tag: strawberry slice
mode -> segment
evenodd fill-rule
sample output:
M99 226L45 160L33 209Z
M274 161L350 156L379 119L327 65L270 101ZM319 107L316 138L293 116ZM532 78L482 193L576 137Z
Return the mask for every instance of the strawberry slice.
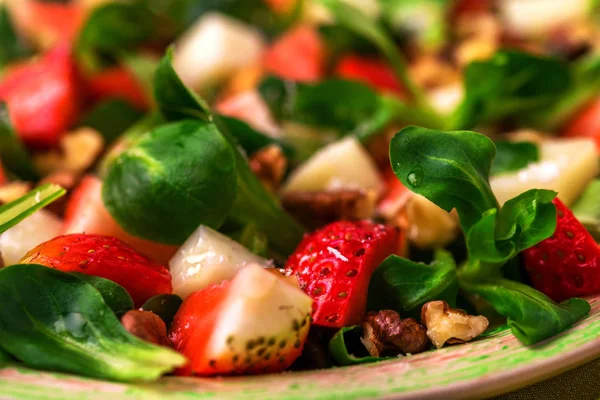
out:
M593 139L596 144L596 148L600 150L600 98L594 100L578 111L572 119L563 130L562 135L568 137L587 137Z
M151 297L161 294L171 294L172 290L170 272L163 266L155 263L143 256L116 238L100 235L75 234L57 237L39 245L27 253L19 263L44 265L65 272L76 272L101 277L115 282L124 287L131 296L136 306L140 307Z
M112 67L98 73L88 78L86 82L86 92L91 97L92 101L97 102L107 99L116 98L124 100L141 110L146 110L149 105L149 101L145 92L141 84L133 74L124 67Z
M356 55L347 55L340 60L335 69L335 75L346 79L353 80L366 84L379 91L399 95L403 95L404 91L392 69L388 64L380 60Z
M554 234L550 237L523 252L525 259L525 266L535 288L544 293L555 301L559 302L572 297L583 296L600 293L600 248L589 233L573 214L557 197L554 201L557 211L557 226Z
M264 64L267 72L278 76L285 79L300 81L312 82L317 81L323 77L324 73L325 51L325 46L315 28L308 26L299 26L281 36L265 54Z
M47 147L57 145L63 133L74 124L79 114L80 103L79 99L78 80L75 65L72 60L70 50L65 46L59 46L44 56L41 60L9 69L0 82L0 100L7 103L11 121L16 131L26 144L33 147Z
M65 220L62 233L67 234L79 233L100 234L118 238L142 254L162 264L166 264L175 253L178 247L158 243L135 237L124 231L112 217L105 207L101 197L102 181L95 176L89 175L84 177L79 185L73 192L68 201L65 214Z
M313 324L338 328L361 323L364 318L369 280L372 273L386 257L397 251L399 231L395 228L367 221L338 221L306 236L286 263L286 272L297 276L302 289L314 299L313 316Z
M312 300L298 288L295 282L291 283L279 273L269 271L255 264L251 264L243 268L233 280L213 285L192 294L186 299L173 320L169 337L177 349L189 359L189 363L177 372L181 375L198 375L202 376L278 372L287 368L300 355L310 327L310 314Z

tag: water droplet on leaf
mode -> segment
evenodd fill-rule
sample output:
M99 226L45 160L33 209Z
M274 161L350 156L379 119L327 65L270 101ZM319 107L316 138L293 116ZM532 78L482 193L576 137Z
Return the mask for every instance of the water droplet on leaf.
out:
M423 174L424 176L423 170L422 168L417 166L410 171L407 177L408 182L412 187L416 187L420 185L423 179Z

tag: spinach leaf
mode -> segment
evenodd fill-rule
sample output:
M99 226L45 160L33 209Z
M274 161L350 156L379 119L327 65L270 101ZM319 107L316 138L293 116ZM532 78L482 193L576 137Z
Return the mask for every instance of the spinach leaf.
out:
M574 298L558 304L540 292L526 285L505 279L498 279L492 281L479 283L467 282L461 283L467 290L480 296L491 303L498 312L508 318L508 323L514 335L523 343L527 345L533 344L560 333L588 314L590 310L590 306L588 302L582 299Z
M34 189L27 194L16 200L1 206L0 209L0 234L14 226L35 212L43 208L57 199L63 196L66 192L63 188L57 185L48 183L40 186Z
M249 223L243 227L230 231L223 232L229 237L242 245L253 253L262 256L267 257L268 250L268 238L254 223ZM271 258L278 258L271 255Z
M13 361L12 357L7 353L0 347L0 365Z
M496 156L492 165L491 171L491 175L497 175L516 171L521 169L532 163L539 161L539 151L538 147L535 143L527 142L495 141L496 149Z
M391 309L397 311L403 318L410 317L419 319L422 305L429 301L438 300L444 300L455 308L458 290L458 284L456 264L451 254L442 250L437 250L435 256L435 260L429 265L413 261L393 255L389 256L374 272L370 280L368 302L368 310L377 311L385 309Z
M9 170L24 180L37 181L39 177L34 166L29 154L15 132L11 123L6 103L0 102L0 158L4 166Z
M118 99L110 99L99 104L81 119L78 125L93 128L102 134L106 143L110 144L142 117L142 114L134 107L124 100Z
M213 124L195 120L184 120L161 126L138 140L121 154L109 165L102 191L103 200L110 213L125 230L136 236L168 244L182 244L201 223L217 229L224 221L236 197L236 165L235 152Z
M492 141L483 135L468 131L446 132L411 126L403 129L392 139L390 149L390 159L393 170L402 183L412 191L425 197L448 212L455 208L458 212L463 229L466 233L480 218L482 214L490 209L497 208L498 204L489 184L489 175L492 161L495 154L495 147Z
M186 87L181 80L172 66L173 54L172 48L168 48L166 56L160 62L154 77L154 97L158 107L162 114L169 120L176 120L188 118L193 118L205 121L212 121L212 116L208 104L200 97Z
M117 317L120 317L128 311L134 309L134 304L132 299L128 292L122 287L113 281L95 276L73 272L70 274L72 274L95 288L101 294L104 301L109 308L114 312Z
M123 53L151 40L157 32L157 27L161 26L156 16L148 8L141 4L133 2L129 3L123 2L111 2L95 8L80 31L75 47L76 53L89 69L95 68L102 64L103 58L110 57L114 58Z
M0 270L0 341L4 349L30 367L75 373L97 378L124 381L140 380L145 381L152 380L186 362L185 358L172 350L147 343L128 333L103 300L101 294L93 287L73 275L39 265L30 264L6 267Z
M181 306L183 302L179 296L172 294L161 294L153 297L149 299L142 305L141 310L151 312L159 316L165 323L168 329L171 324L175 315Z
M470 260L476 260L487 263L495 263L504 264L520 252L534 245L551 236L556 228L556 208L552 202L556 195L554 191L532 189L512 199L508 200L500 210L492 209L483 214L481 219L466 233L466 241Z
M233 135L222 123L219 128L222 134L229 143L235 156L235 166L237 170L237 192L233 206L228 217L228 222L239 227L252 223L261 228L268 238L273 250L283 255L288 255L293 251L303 235L303 229L281 207L277 201L263 186L250 169L246 159L237 149L237 143ZM166 56L161 62L155 78L155 97L160 110L167 119L174 120L185 118L197 118L203 120L211 120L212 116L205 102L187 88L181 81L171 65L172 51L168 51Z
M450 126L462 129L470 128L478 124L494 122L509 117L517 117L541 110L553 104L568 89L570 82L569 67L558 59L538 56L526 53L510 50L505 50L496 53L490 60L473 62L467 66L464 75L465 97L453 118Z
M366 349L360 340L363 333L363 330L361 326L343 327L335 334L329 343L329 350L330 354L336 363L341 366L354 365L375 362L391 358L388 357L374 357L369 355Z
M600 180L596 179L589 184L580 198L572 208L573 213L592 235L596 241L600 241Z
M294 153L294 149L286 143L282 141L262 133L249 126L247 123L235 118L223 115L214 115L213 118L215 123L220 130L230 132L235 139L238 145L242 147L248 156L265 147L272 144L279 146L287 157L293 157Z
M12 62L29 56L31 52L22 39L17 34L11 19L11 17L6 4L0 4L0 43L3 43L0 47L0 69Z

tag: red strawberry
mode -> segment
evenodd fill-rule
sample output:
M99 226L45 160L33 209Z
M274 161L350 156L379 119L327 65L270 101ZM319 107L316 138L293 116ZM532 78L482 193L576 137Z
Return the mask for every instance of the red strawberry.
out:
M68 201L65 214L65 219L62 234L82 233L108 235L118 238L142 254L162 264L166 264L175 253L179 247L158 243L132 236L123 230L107 211L101 197L102 181L97 177L90 175L84 177L79 185L73 192Z
M551 237L524 251L525 265L535 288L546 294L555 301L561 301L573 297L600 293L600 248L589 233L566 206L559 200L555 198L554 203L557 210L557 226L555 232Z
M137 307L141 306L150 297L161 294L170 294L172 290L170 272L163 266L155 263L140 254L116 238L100 235L75 234L57 237L39 245L27 253L20 262L22 263L43 265L66 272L76 272L101 277L117 283L125 288L132 297Z
M104 99L117 98L124 100L128 102L139 109L144 110L148 108L149 102L146 94L143 88L135 76L124 67L114 67L105 70L87 79L86 88L88 95L96 102L100 101Z
M36 147L46 147L56 145L63 133L75 123L79 113L79 102L78 81L75 65L71 58L70 50L65 45L54 49L38 61L9 69L0 82L0 100L7 103L10 119L16 131L26 144Z
M175 344L175 348L187 357L190 362L177 372L181 375L200 375L204 376L230 374L245 374L283 371L300 355L310 327L310 314L312 300L297 287L280 274L271 272L255 264L251 264L240 271L233 280L213 285L192 294L186 299L173 320L170 333L170 340Z
M349 55L342 58L337 65L335 69L335 74L343 78L353 80L364 83L380 91L402 95L404 91L392 69L389 65L384 62L377 59L370 58L354 55Z
M286 264L286 272L298 276L301 288L315 300L313 308L313 324L338 328L341 327L359 324L364 318L369 281L372 273L387 256L396 252L398 244L398 229L368 221L338 221L306 236Z
M563 136L570 137L585 137L593 139L596 143L596 147L600 150L600 98L599 98L592 101L575 114L575 115L568 123L562 133Z
M266 71L285 79L312 82L322 79L324 71L325 47L318 33L314 28L307 26L299 26L281 36L266 53L264 61Z

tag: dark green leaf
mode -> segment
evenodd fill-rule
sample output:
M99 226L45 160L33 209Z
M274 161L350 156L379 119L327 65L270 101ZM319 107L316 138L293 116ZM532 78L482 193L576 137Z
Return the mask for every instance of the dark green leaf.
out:
M577 218L586 228L592 235L596 241L600 241L600 180L594 180L589 184L580 198L572 208L573 212Z
M0 365L10 362L13 360L9 354L5 352L1 347L0 350Z
M134 309L134 304L132 299L128 292L122 287L113 281L95 276L73 272L72 274L95 288L101 294L104 301L109 308L114 312L117 317L120 317L128 311Z
M111 2L96 8L90 14L80 32L75 48L78 55L92 68L97 67L102 56L111 56L115 58L123 53L151 40L160 25L155 15L146 7L140 4L132 3Z
M29 154L16 134L11 123L6 103L0 102L0 158L4 167L24 180L37 181L39 177L36 171Z
M165 323L168 329L169 328L175 315L184 301L178 296L173 294L161 294L153 297L149 299L142 305L141 310L151 312L159 316Z
M329 350L330 354L336 363L341 366L353 365L376 362L390 358L383 357L374 357L369 355L366 349L360 340L360 338L363 334L363 330L361 326L353 326L340 329L333 337L329 343Z
M491 164L495 154L495 147L492 141L484 135L468 131L446 132L411 126L403 129L392 139L390 150L391 165L397 177L412 191L424 196L443 209L449 212L455 208L458 212L463 230L467 231L480 219L482 214L490 209L497 208L497 202L489 184L489 175Z
M235 152L213 124L194 120L183 121L161 126L140 139L122 153L109 165L102 192L105 205L111 214L126 231L136 236L163 243L182 244L201 223L216 229L223 223L236 197L236 167Z
M176 120L188 118L195 118L204 121L211 121L212 118L208 104L201 98L186 87L181 80L175 71L172 65L173 51L169 49L166 55L160 62L154 77L154 97L158 107L165 117L170 120Z
M410 317L419 319L422 305L429 301L438 300L444 300L455 308L458 290L458 284L456 266L451 254L440 249L436 253L435 260L430 265L419 263L393 255L389 256L375 271L370 280L368 302L368 310L377 311L388 309L396 310L403 318Z
M470 262L477 260L483 263L488 263L502 265L522 251L534 245L551 236L556 228L556 208L552 202L556 195L554 191L532 189L506 202L499 212L495 209L488 210L482 217L466 234L466 239ZM480 263L479 268L485 265ZM488 275L483 272L481 276Z
M510 117L522 116L545 108L553 104L569 88L570 80L568 66L558 59L543 57L511 50L497 52L490 60L473 62L466 67L464 80L465 90L465 98L458 110L451 125L455 128L462 129L470 128L478 124L493 122Z
M230 132L237 142L249 156L261 149L272 144L279 146L288 157L293 156L294 150L287 144L277 139L271 137L258 131L251 127L246 123L238 119L222 115L214 115L214 122L220 130L224 130Z
M0 234L14 226L35 212L43 208L57 199L63 196L66 192L63 188L57 185L48 183L34 189L27 194L16 200L6 204L0 207Z
M93 128L102 134L106 143L110 144L141 118L142 114L134 107L124 100L118 99L110 99L99 104L85 116L77 125Z
M251 223L240 229L238 229L233 232L226 234L231 238L242 245L253 253L258 255L265 256L268 250L268 239L264 233L258 229L259 228L255 225Z
M128 333L103 300L101 294L90 285L73 275L39 265L31 264L6 267L0 270L0 341L4 349L30 367L75 373L98 378L123 381L140 380L146 381L156 379L161 375L185 363L185 358L172 350L147 343Z
M499 313L508 318L508 323L514 335L524 344L530 345L553 336L565 330L574 323L588 315L590 308L589 302L581 299L574 298L558 304L540 292L527 285L504 279L500 279L489 282L475 283L460 283L469 291L479 295L492 304Z
M237 192L234 203L228 218L230 223L234 226L242 227L249 223L255 224L266 234L274 251L287 256L293 251L303 235L303 230L281 207L276 199L264 188L262 184L250 169L246 159L237 149L238 144L232 133L227 130L227 126L221 124L220 129L222 134L232 147L236 160L235 164L237 171ZM212 117L206 103L184 86L171 65L171 53L162 59L156 74L155 93L156 100L160 110L168 119L175 120L186 118L195 118L209 121Z
M0 4L0 43L2 44L0 47L0 69L15 61L29 56L31 52L22 39L17 35L6 4Z
M497 175L516 171L525 167L531 163L539 161L539 150L536 144L528 142L499 141L495 143L496 147L496 156L492 165L491 171L491 175Z

